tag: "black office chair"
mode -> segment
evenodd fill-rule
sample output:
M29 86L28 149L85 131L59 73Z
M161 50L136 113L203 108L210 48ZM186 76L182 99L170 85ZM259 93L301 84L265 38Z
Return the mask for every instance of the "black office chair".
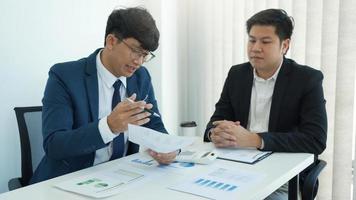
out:
M304 179L302 184L300 184L302 199L303 200L314 200L315 197L318 191L319 182L318 181L318 177L322 170L326 165L327 163L323 160L317 159L313 165L308 171L307 169L306 175Z
M10 191L18 188L23 187L28 185L29 181L33 174L33 170L35 170L42 158L45 153L42 146L43 137L42 136L42 106L38 106L34 107L14 107L18 124L19 133L20 137L21 153L21 177L11 179L8 183L8 187Z

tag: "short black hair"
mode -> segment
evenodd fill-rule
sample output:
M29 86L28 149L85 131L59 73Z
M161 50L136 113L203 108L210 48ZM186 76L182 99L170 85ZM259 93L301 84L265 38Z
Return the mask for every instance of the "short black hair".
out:
M109 34L113 34L120 39L131 38L131 37L139 41L142 48L149 51L155 51L158 47L159 36L160 36L158 29L157 29L155 21L149 12L145 8L139 7L134 7L132 8L118 9L113 11L108 18L107 23L105 35L105 39ZM104 40L104 45L106 45L106 41Z
M248 35L253 25L267 25L274 26L275 28L275 32L278 36L281 41L286 39L290 39L292 35L294 26L294 21L292 17L288 16L287 12L282 9L267 9L257 13L247 20L246 24L247 30Z

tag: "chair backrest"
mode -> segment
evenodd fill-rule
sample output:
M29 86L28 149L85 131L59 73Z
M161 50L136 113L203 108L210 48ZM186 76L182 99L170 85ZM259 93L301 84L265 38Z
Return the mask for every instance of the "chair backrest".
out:
M42 142L43 144L42 127L42 106L37 106L35 107L16 107L14 108L16 115L19 130L21 147L21 173L22 171L21 183L23 186L28 185L29 181L33 174L33 172L37 167L45 153L44 152Z
M318 181L318 177L327 164L324 160L317 159L312 166L309 171L307 175L304 180L303 186L301 191L303 200L314 200L317 194L318 190L319 183Z

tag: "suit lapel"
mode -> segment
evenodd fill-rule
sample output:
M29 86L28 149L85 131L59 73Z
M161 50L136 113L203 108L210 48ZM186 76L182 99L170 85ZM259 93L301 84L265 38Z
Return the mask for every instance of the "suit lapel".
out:
M136 74L133 74L131 77L127 78L127 86L126 93L127 97L129 97L134 93L136 93L136 101L138 100L142 100L142 97L139 95L141 95L138 89L137 80ZM127 151L127 155L132 155L130 154L137 153L139 150L139 145L135 144L136 143L129 142L128 150Z
M127 89L126 94L127 92L127 97L129 97L134 93L136 93L137 97L136 95L136 101L138 100L142 100L142 97L139 95L141 95L139 91L138 90L137 82L137 78L135 74L134 73L131 77L127 78Z
M279 115L282 101L288 84L288 80L289 80L288 74L290 70L290 66L287 59L285 57L277 78L274 89L270 111L269 122L269 130L267 131L275 131L278 120Z
M96 64L96 56L100 49L98 49L92 54L87 58L86 73L86 79L85 77L86 85L86 91L88 96L90 109L91 115L92 120L95 121L94 120L98 119L99 102L98 99L99 99L98 94L98 82Z
M242 92L243 90L242 96L242 100L240 110L241 108L241 115L242 119L241 124L245 127L247 127L248 120L250 109L251 94L253 81L253 69L251 65L249 63L247 71L247 76L244 77L244 80L242 80L241 85L238 87L242 87L241 90Z

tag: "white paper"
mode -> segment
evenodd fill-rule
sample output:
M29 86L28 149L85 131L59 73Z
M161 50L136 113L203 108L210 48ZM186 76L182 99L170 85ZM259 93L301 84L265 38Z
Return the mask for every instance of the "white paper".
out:
M133 187L136 187L143 184L148 181L152 181L153 180L148 173L142 170L131 167L121 166L114 169L106 170L83 176L68 180L54 186L63 190L72 192L80 194L86 196L97 198L102 198L111 196L117 194L126 190Z
M265 176L264 174L254 173L238 170L228 169L224 168L214 167L209 171L185 180L177 184L170 186L169 189L187 193L211 199L222 199L227 200L232 199L236 199L238 195L237 193L242 190L261 180Z
M133 125L129 124L128 129L128 138L130 141L145 147L153 150L160 153L167 153L175 151L186 147L194 143L195 139L196 138L190 137L175 136L167 134L166 134L150 129L141 126Z
M248 163L252 164L253 163L262 159L271 154L273 152L267 151L260 151L256 149L245 149L239 148L235 149L223 148L217 148L216 150L219 155L218 158L241 162Z

